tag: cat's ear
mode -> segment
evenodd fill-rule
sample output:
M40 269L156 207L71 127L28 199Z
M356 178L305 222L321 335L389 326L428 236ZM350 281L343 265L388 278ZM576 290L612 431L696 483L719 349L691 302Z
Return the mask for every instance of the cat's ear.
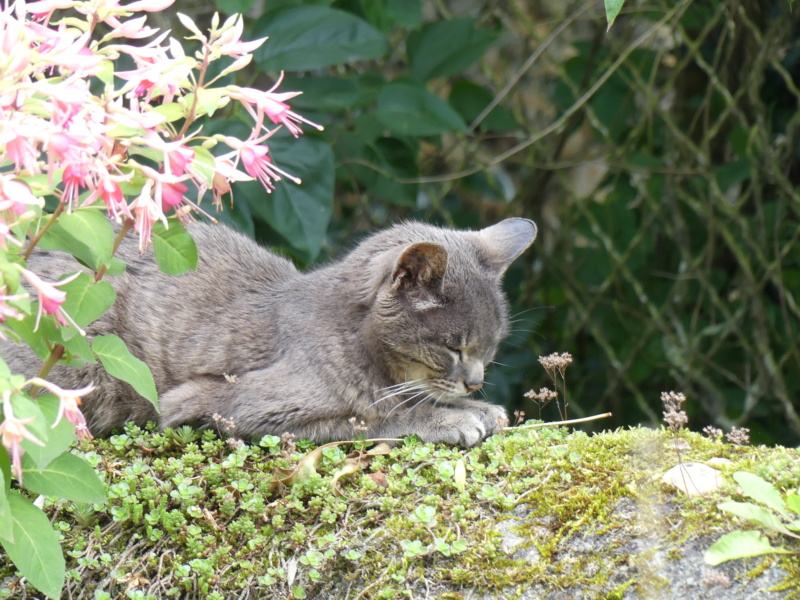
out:
M403 250L392 271L392 288L408 290L418 288L423 288L438 292L441 288L447 266L447 250L440 245L428 242L420 242L409 245Z
M497 272L498 276L503 274L510 265L523 251L529 247L536 237L537 233L537 227L533 221L521 218L509 218L478 232L482 247L486 254L492 268Z

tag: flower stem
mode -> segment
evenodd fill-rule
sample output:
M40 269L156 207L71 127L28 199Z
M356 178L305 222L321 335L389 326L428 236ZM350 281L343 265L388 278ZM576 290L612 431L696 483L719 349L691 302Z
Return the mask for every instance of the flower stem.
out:
M56 344L48 357L44 362L37 375L38 378L45 379L53 367L63 356L65 348L62 344ZM29 393L32 398L35 398L41 388L39 385L34 385L30 388Z
M511 431L515 430L539 428L543 427L568 425L572 424L585 422L611 417L612 413L609 412L588 417L554 422L548 422L517 426L511 426L503 428L502 431Z
M133 226L133 221L129 219L125 219L120 230L115 239L112 251L112 257L115 255L122 241ZM95 282L100 281L103 277L107 270L107 265L102 265L95 275Z
M42 229L39 231L32 237L27 249L23 255L23 259L27 261L40 240L52 225L58 218L63 211L65 204L61 202L59 202L58 206Z
M195 112L197 107L199 95L199 91L204 85L206 73L209 65L209 48L206 44L205 52L201 66L197 85L194 91L194 95L190 111L186 118L182 127L176 139L182 139L191 125L194 121L196 116Z

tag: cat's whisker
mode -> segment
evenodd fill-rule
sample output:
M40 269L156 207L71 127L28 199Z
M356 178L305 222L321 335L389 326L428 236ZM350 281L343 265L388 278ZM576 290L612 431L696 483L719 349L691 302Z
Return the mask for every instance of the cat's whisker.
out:
M388 419L391 414L398 408L420 396L424 395L426 390L423 390L401 402L395 405L384 418L384 420ZM431 392L427 392L430 394Z
M511 316L512 319L518 318L520 316L528 312L530 312L535 310L550 309L555 308L552 306L537 306L539 307L534 307L522 310L512 315Z
M374 401L370 406L373 406L378 403L393 397L404 394L427 389L428 385L424 383L419 383L414 385L400 388L392 393L382 396Z
M427 381L424 379L415 380L403 382L382 388L379 389L378 392L389 391L393 391L399 389L401 389L421 383Z

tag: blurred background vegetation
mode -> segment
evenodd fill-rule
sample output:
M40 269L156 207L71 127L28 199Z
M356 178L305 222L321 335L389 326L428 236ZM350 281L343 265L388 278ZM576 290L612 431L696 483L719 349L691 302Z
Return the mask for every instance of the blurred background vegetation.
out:
M660 391L684 391L692 428L747 426L755 442L800 444L800 242L799 144L800 22L786 0L628 0L609 32L602 3L558 0L217 0L216 6L179 1L173 9L190 14L202 28L214 12L247 14L246 39L270 36L237 84L269 89L285 70L282 90L301 90L292 108L326 127L294 141L278 135L269 142L277 163L303 179L303 186L283 185L269 198L254 184L235 189L235 206L222 217L307 266L339 255L367 233L407 217L455 227L481 227L508 216L532 217L539 225L539 240L510 271L506 284L516 312L515 329L489 378L488 396L535 418L540 413L522 393L550 382L536 358L554 351L570 351L575 360L566 373L570 417L612 410L613 420L600 421L597 428L661 420ZM213 116L211 132L243 128L241 116L224 106ZM557 418L554 406L548 406L540 416ZM162 24L178 23L166 12Z

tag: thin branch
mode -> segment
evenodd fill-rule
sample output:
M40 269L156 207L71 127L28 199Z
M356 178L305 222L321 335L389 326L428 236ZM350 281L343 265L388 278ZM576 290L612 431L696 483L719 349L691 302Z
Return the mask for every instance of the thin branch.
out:
M575 419L553 422L548 422L525 425L517 426L511 426L503 428L502 431L511 431L556 426L561 426L597 420L611 417L612 413L609 412L592 416Z

